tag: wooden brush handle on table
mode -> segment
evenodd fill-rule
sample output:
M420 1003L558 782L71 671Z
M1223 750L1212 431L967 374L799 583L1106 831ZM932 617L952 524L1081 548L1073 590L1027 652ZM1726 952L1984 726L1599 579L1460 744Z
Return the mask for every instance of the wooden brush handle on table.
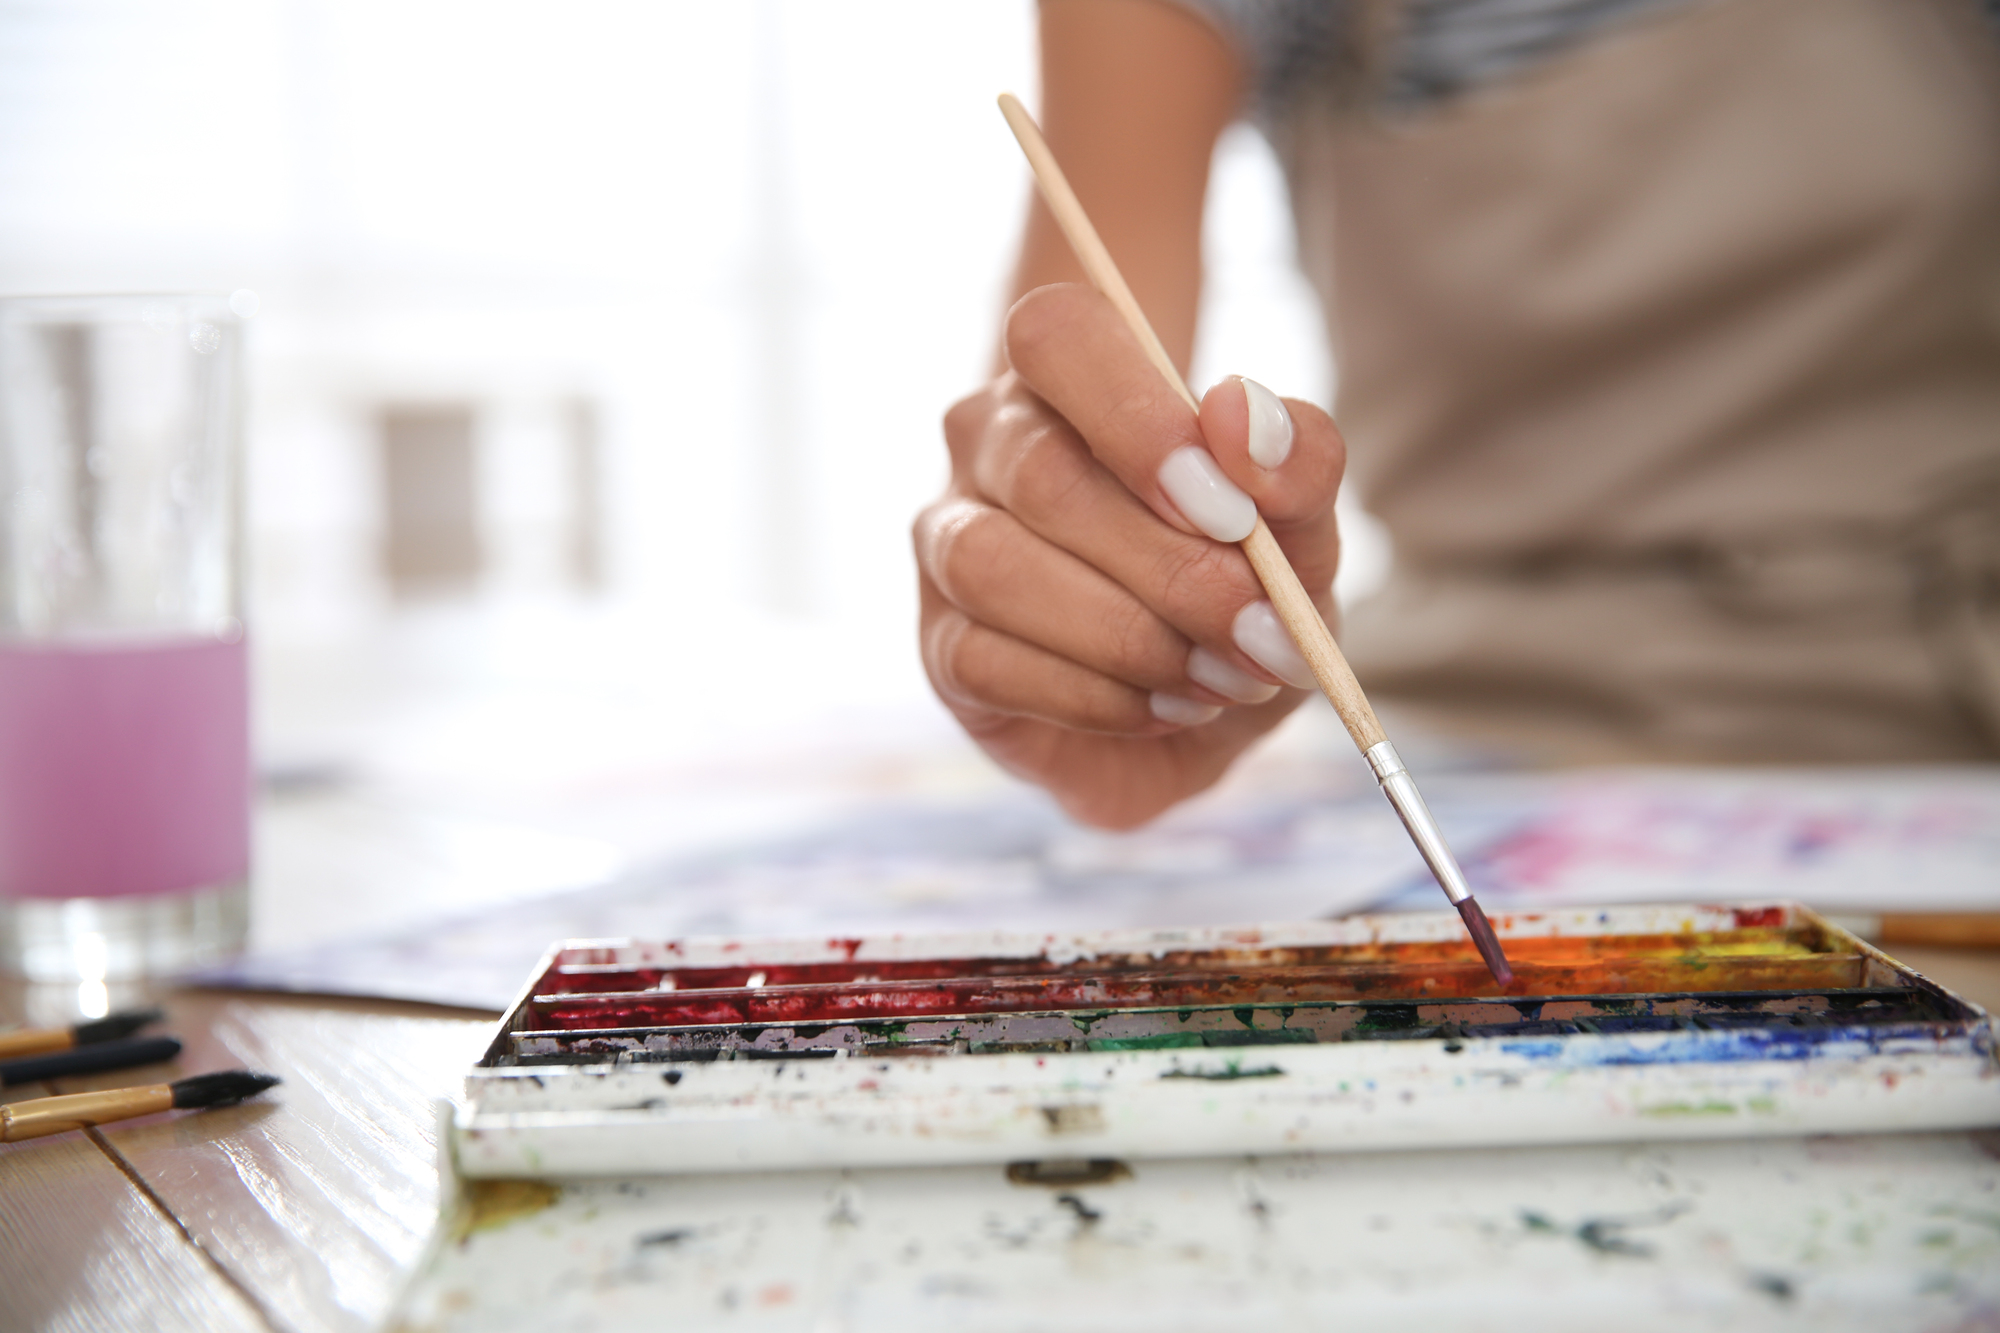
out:
M158 1085L54 1096L0 1107L0 1143L19 1141L170 1110L176 1103L171 1085Z
M1867 936L1878 943L1961 948L2000 949L2000 912L1961 912L1957 913L1881 913L1874 918L1875 929Z

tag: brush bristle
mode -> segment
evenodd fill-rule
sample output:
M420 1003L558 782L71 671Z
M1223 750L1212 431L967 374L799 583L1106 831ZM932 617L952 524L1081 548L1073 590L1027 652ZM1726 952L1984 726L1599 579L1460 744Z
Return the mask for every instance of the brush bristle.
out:
M164 1010L157 1007L128 1011L109 1015L100 1019L77 1024L72 1029L74 1041L78 1046L129 1037L141 1028L164 1019Z
M173 1105L178 1108L198 1108L233 1104L278 1084L281 1080L274 1076L243 1070L235 1070L196 1075L170 1084L173 1095Z
M1503 986L1510 984L1515 978L1490 921L1472 896L1468 896L1456 905L1479 952L1496 981Z

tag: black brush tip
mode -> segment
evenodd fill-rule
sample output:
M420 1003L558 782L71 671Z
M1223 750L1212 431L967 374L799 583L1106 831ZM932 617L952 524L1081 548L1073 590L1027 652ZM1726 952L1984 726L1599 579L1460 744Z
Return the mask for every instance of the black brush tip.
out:
M243 1070L233 1070L198 1075L176 1081L170 1085L175 1108L200 1108L232 1104L256 1095L281 1082L276 1076Z
M1486 915L1473 897L1468 896L1456 904L1458 910L1480 954L1496 981L1503 986L1510 984L1515 976L1505 956L1496 933Z
M129 1037L143 1027L162 1020L165 1016L164 1010L158 1006L145 1009L125 1011L94 1020L74 1025L71 1029L75 1045L84 1045Z

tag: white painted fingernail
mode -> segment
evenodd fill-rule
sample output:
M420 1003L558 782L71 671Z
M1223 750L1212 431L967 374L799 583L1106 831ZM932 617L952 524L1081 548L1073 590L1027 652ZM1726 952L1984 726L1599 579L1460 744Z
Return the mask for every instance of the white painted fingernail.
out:
M1150 708L1154 715L1161 720L1182 725L1197 725L1207 722L1220 715L1222 708L1159 692L1153 692L1150 697Z
M1279 687L1251 675L1203 647L1197 646L1191 650L1186 665L1186 673L1193 681L1237 702L1251 704L1263 702L1277 695Z
M1264 386L1246 377L1239 377L1244 389L1248 410L1248 452L1252 460L1264 469L1274 469L1285 461L1292 449L1294 438L1294 426L1288 410L1280 398Z
M1313 674L1269 601L1261 600L1244 605L1232 624L1232 638L1238 647L1265 668L1297 688L1313 688L1316 683Z
M1205 448L1185 446L1172 452L1158 469L1159 484L1183 515L1214 540L1234 543L1242 540L1252 532L1258 517L1253 500L1225 476Z

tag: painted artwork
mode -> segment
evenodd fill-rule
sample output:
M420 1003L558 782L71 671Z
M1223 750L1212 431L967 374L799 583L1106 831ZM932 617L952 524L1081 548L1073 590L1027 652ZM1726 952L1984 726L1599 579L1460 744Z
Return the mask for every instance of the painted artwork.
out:
M1508 787L1523 806L1514 826L1475 845L1464 865L1478 895L1491 906L1655 901L1697 893L1707 898L1788 897L1828 910L1961 910L2000 907L2000 778L1984 770L1821 770L1793 773L1633 769L1582 773L1469 784L1458 798L1479 809ZM1405 907L1426 906L1420 886L1407 886L1390 901Z

